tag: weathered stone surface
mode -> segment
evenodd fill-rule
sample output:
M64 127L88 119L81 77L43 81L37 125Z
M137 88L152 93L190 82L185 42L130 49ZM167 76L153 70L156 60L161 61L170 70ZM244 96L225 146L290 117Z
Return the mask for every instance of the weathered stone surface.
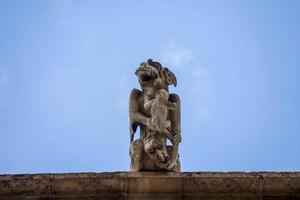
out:
M142 62L135 72L139 82L141 89L133 89L130 95L129 106L129 114L130 122L129 126L130 132L130 151L131 163L130 167L131 171L169 171L180 172L180 163L178 151L179 145L181 141L181 124L180 116L181 110L180 99L178 95L173 93L169 93L169 86L172 85L177 86L177 80L175 74L167 68L162 66L159 62L148 59L148 62ZM140 137L134 141L134 136L139 126L140 132ZM167 145L167 139L171 142L172 145Z
M209 199L213 200L240 199L300 199L300 172L295 172L291 173L287 172L273 173L275 172L257 172L253 173L231 172L227 173L211 172L186 172L182 173L170 172L114 172L110 173L84 173L62 174L45 174L23 175L0 175L0 199L105 199L109 200L116 199L124 200L129 199L186 199Z

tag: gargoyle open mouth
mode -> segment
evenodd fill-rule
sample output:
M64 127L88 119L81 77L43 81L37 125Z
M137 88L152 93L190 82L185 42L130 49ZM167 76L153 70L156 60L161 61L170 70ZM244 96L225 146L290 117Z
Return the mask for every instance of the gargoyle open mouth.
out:
M157 78L157 76L154 72L146 71L139 71L138 70L137 75L141 81L149 81L153 80Z
M142 86L149 85L153 84L154 80L158 78L158 73L156 69L152 67L139 67L136 71L135 73L139 79L139 80L142 85Z
M169 162L170 160L170 158L168 156L163 160L158 161L162 164L165 164Z

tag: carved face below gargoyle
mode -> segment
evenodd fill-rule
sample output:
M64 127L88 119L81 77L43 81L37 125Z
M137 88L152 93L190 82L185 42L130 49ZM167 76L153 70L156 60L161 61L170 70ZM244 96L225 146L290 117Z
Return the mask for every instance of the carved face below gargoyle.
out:
M158 134L157 135L153 135L149 137L144 139L144 149L148 157L155 163L156 167L164 168L169 164L170 160L170 155L169 155L165 145L165 138Z

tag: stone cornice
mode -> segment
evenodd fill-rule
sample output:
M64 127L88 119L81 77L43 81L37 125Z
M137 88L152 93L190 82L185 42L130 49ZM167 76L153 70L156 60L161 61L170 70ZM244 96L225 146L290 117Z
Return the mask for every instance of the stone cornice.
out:
M15 199L26 198L39 199L43 198L48 199L133 199L230 199L300 199L300 172L253 172L249 173L241 172L184 172L180 173L164 172L107 172L103 173L79 173L57 174L33 174L11 175L0 175L0 199Z

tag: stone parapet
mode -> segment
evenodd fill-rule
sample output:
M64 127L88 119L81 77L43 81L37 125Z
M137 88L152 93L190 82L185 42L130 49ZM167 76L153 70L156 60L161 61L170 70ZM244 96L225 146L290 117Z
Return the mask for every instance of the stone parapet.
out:
M107 172L103 173L79 173L57 174L33 174L11 175L0 175L0 199L84 199L119 200L136 199L153 200L183 199L187 200L192 199L220 200L243 199L247 200L254 199L300 199L300 172L253 172L249 173L239 172L184 172L180 173L164 172Z

